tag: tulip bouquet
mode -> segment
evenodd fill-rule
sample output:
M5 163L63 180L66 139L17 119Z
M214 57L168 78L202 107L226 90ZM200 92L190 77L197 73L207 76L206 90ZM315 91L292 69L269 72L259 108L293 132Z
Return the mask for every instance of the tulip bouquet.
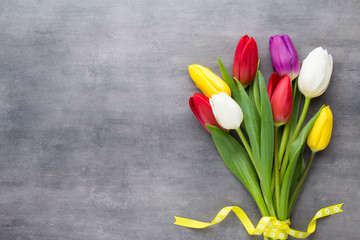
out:
M316 153L326 148L330 141L333 122L333 116L329 106L322 106L312 118L304 125L304 122L311 99L320 96L327 88L329 84L333 66L333 61L331 55L321 47L315 49L303 60L301 68L297 53L289 36L285 35L275 35L270 38L269 45L274 72L271 76L267 87L260 71L257 45L254 39L245 35L240 40L236 48L233 66L233 77L229 74L218 57L218 60L223 80L209 69L200 65L189 65L190 76L203 94L196 93L189 100L190 108L205 130L210 133L217 149L226 166L245 187L253 197L263 217L255 228L241 208L232 206L223 208L211 223L206 223L180 217L176 217L175 224L193 228L202 228L221 222L232 209L237 215L250 235L264 235L264 239L287 239L288 235L298 238L304 238L315 231L316 219L340 212L341 204L319 210L309 225L307 232L297 231L289 227L291 213L308 174ZM305 163L303 152L306 148L305 141L311 151L310 159ZM301 112L300 108L302 95L305 98Z

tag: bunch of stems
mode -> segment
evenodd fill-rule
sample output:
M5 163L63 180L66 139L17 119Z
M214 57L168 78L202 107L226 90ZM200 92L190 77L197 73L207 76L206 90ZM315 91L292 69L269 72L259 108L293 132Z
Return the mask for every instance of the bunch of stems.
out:
M303 125L309 106L311 98L306 97L303 106L299 119L298 117L298 112L295 112L289 122L282 126L278 126L274 125L274 153L271 189L272 197L272 201L266 201L266 191L264 188L263 179L260 171L254 161L254 155L251 149L251 147L243 133L240 129L236 130L251 160L258 175L264 198L265 205L258 205L263 216L272 216L282 221L288 219L290 215L304 183L316 153L312 152L310 159L305 170L300 171L301 176L297 176L300 180L296 182L295 186L290 195L284 196L289 200L281 201L281 188L283 184L285 173L289 166L290 153L290 149L295 140L298 137ZM301 94L297 89L297 79L293 83L294 100L297 94ZM288 203L287 205L282 205L281 202ZM287 181L294 181L294 179L287 179ZM265 240L271 239L272 238L264 237ZM253 84L257 87L255 80ZM298 105L296 110L300 110ZM299 95L296 99L300 99Z
M309 106L311 98L306 96L300 114L300 106L302 95L297 87L297 78L293 80L292 88L293 96L293 109L291 117L287 123L280 126L274 124L270 100L265 85L264 79L260 71L258 70L254 80L246 90L235 77L235 81L227 72L220 60L218 59L223 77L225 81L231 89L232 97L240 106L244 115L244 120L242 125L236 130L243 145L242 151L246 151L251 165L253 165L253 170L246 168L241 169L245 172L244 177L239 177L238 169L234 169L228 165L230 169L249 190L258 206L262 216L271 216L276 218L281 221L287 220L290 216L296 201L302 188L316 153L312 153L309 161L306 167L303 158L303 152L306 139L320 112L324 106L323 105L304 127L304 122ZM222 142L218 140L216 143L218 150L231 150L226 148ZM245 176L252 176L253 172L257 177L255 185L252 177L251 184ZM230 159L225 159L229 156L220 152L225 162L237 161ZM214 140L217 138L212 134ZM264 239L270 239L265 236Z

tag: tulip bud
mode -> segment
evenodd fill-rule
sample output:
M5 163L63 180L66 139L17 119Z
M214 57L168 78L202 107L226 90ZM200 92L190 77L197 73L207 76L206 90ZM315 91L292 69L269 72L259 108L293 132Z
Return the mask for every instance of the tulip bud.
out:
M218 94L213 95L210 99L210 104L215 117L217 121L220 125L221 126L226 129L235 129L239 128L243 120L243 114L241 109L239 105L230 97L225 93L221 92Z
M195 116L204 128L210 133L210 132L206 126L206 124L216 126L220 128L220 126L216 120L211 108L209 100L207 97L199 93L195 93L194 96L189 99L189 104L191 109Z
M298 81L298 87L301 93L306 97L314 98L319 96L324 93L327 88L329 84L332 71L333 67L333 60L331 55L327 53L327 51L320 47L318 47L309 53L309 54L304 60L301 69Z
M270 38L269 43L269 48L271 55L274 71L278 73L280 77L287 75L289 76L291 80L295 79L299 75L300 69L300 62L296 50L293 45L291 40L288 35L275 35Z
M277 73L273 73L270 78L269 82L268 89L267 89L271 104L274 122L277 127L286 123L290 120L292 114L293 108L293 99L291 83L289 76L285 76L281 78Z
M332 132L333 122L333 115L328 105L327 107L323 108L320 113L307 138L307 143L310 148L314 152L320 151L326 148L329 144Z
M256 74L258 63L258 52L257 45L255 41L252 37L250 38L246 35L240 39L235 52L233 67L233 76L240 81L240 82L246 88L254 79Z
M211 70L200 65L190 65L189 68L189 72L192 79L195 83L198 88L206 95L204 96L210 97L214 94L218 94L220 92L224 92L230 96L231 96L231 91L228 85L219 77L211 71Z

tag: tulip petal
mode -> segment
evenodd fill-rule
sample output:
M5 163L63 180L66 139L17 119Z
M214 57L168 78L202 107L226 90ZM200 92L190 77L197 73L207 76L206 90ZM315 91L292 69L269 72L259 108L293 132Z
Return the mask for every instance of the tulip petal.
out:
M217 121L220 125L221 126L226 129L235 129L239 128L243 120L243 114L241 109L239 105L230 97L225 93L223 92L218 93L220 94L215 94L209 99L212 110L215 117Z
M291 74L290 79L292 80L296 78L299 75L300 71L300 62L297 53L289 36L287 35L282 35L282 37L288 49L291 56L292 56L291 63Z
M313 150L311 151L320 151L326 148L330 141L331 136L332 132L333 122L333 115L328 105L327 107L323 108L320 114L310 132L308 136L307 141L308 146Z
M220 92L224 92L230 96L231 96L231 91L228 85L219 77L215 74L209 69L200 65L190 65L189 68L189 72L192 79L195 83L198 88L208 97L210 97L214 94L216 94Z
M310 97L317 97L324 93L327 88L328 87L332 71L333 64L331 55L328 54L326 50L319 47L309 53L309 54L305 59L301 68L298 83L299 89L305 96Z
M189 99L189 104L191 109L195 116L204 128L209 132L209 131L205 124L216 126L221 128L221 127L217 122L212 111L209 100L207 97L199 93L195 93L194 96Z
M270 37L269 44L269 48L271 55L273 65L274 69L281 77L285 75L290 75L292 71L292 67L291 64L293 57L286 43L281 36L277 35Z
M326 90L327 89L330 82L331 74L332 74L333 64L333 60L331 55L326 53L328 52L325 50L326 55L324 56L325 62L326 60L325 67L325 71L324 78L320 85L319 86L319 91L316 92L315 95L318 96L322 95Z
M275 73L272 74L269 80L269 82L267 90L270 100L271 100L273 93L277 85L281 79L282 78L278 75L279 74L275 72Z
M291 81L289 77L290 76L284 76L277 85L272 95L271 102L272 111L275 125L281 125L289 121L291 117L293 109L293 97L291 87Z
M244 47L243 51L241 55L240 70L239 78L238 79L242 84L245 87L251 83L254 80L257 69L258 57L258 52L257 45L254 39L251 37Z
M244 47L246 43L249 39L248 35L244 35L246 36L241 37L238 43L235 53L233 67L233 76L238 79L240 78L240 66L241 58Z

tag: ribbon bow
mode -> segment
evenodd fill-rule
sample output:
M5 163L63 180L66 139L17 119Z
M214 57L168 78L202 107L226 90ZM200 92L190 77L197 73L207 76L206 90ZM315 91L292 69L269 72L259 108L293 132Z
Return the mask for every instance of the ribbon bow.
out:
M342 204L333 205L325 208L320 209L315 215L309 224L306 232L299 231L289 228L290 220L281 221L273 217L262 217L255 228L252 223L244 211L240 207L234 206L230 206L222 208L220 211L210 224L208 223L190 219L175 216L175 225L184 226L184 227L201 229L218 223L225 219L232 209L235 213L242 223L247 231L251 235L263 235L275 239L287 239L288 235L290 235L296 238L303 239L305 238L314 232L316 228L316 220L331 215L343 212L341 208Z

